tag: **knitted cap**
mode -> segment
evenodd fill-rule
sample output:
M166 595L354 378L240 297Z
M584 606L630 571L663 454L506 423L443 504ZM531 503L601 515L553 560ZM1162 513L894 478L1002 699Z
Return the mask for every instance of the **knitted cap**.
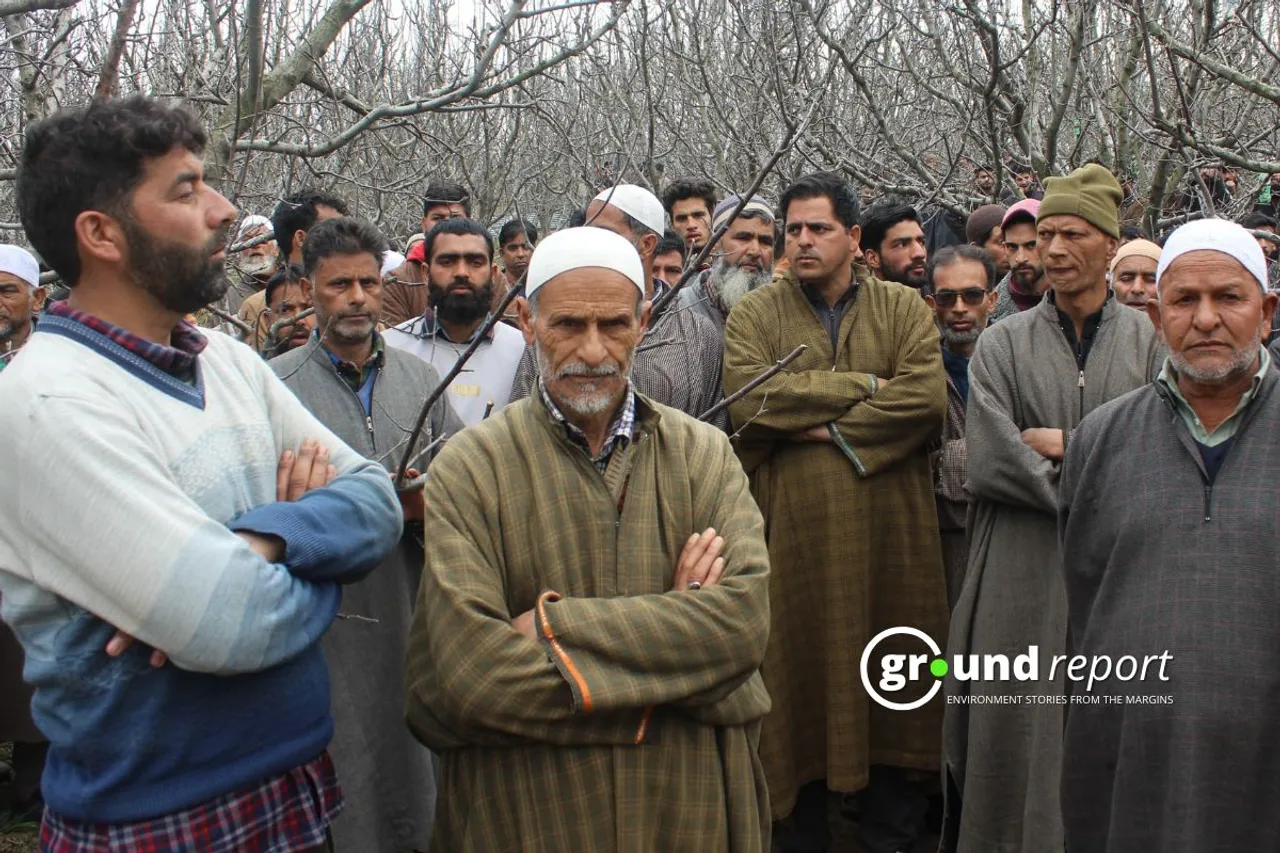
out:
M1118 248L1110 266L1110 271L1113 275L1119 263L1126 258L1134 256L1141 256L1149 258L1158 264L1161 257L1161 247L1153 242L1143 239L1138 239L1129 242Z
M1120 233L1118 210L1123 198L1123 192L1116 178L1105 168L1097 164L1089 164L1063 177L1050 177L1045 182L1045 194L1040 205L1037 221L1056 215L1074 215L1082 218L1109 236L1119 239Z
M1003 204L988 204L979 207L972 212L966 222L965 230L967 243L978 245L984 241L995 227L1000 226L1007 209Z

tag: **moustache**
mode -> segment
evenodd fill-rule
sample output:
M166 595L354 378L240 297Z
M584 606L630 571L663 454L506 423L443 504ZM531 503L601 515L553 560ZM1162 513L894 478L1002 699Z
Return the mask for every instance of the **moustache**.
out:
M556 378L560 379L572 376L597 376L601 377L616 376L621 375L621 369L617 362L609 360L596 367L592 367L582 362L575 362L561 366L556 372Z

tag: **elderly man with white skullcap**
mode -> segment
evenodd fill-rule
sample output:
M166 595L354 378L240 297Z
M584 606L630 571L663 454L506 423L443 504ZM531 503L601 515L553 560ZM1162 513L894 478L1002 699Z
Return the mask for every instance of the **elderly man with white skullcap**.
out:
M713 232L727 226L715 253L715 260L709 269L703 271L680 292L680 307L690 312L697 312L712 321L722 338L728 312L751 291L770 283L773 273L775 230L775 216L772 206L759 196L749 197L737 217L731 215L743 201L740 195L730 195L717 205L712 223Z
M722 344L719 332L712 322L698 312L681 310L674 304L648 320L643 345L636 350L633 381L637 390L655 401L697 417L715 406L723 397L721 385ZM620 184L601 191L586 208L586 225L616 233L631 244L642 260L644 300L652 302L660 298L668 285L652 278L652 260L665 224L663 205L650 191L636 185ZM513 401L530 394L537 379L533 352L530 348L517 369L511 397ZM722 414L715 425L727 424L727 415Z
M45 292L39 281L39 265L35 257L25 249L14 245L0 245L0 371L28 340L36 322L36 315L44 304Z
M1280 686L1280 547L1276 472L1280 467L1280 380L1262 343L1278 298L1266 290L1266 264L1256 241L1238 225L1219 219L1182 225L1166 242L1157 269L1157 297L1146 308L1170 350L1157 381L1102 406L1082 421L1069 447L1061 474L1060 528L1073 650L1088 661L1079 680L1069 676L1061 795L1066 849L1104 853L1204 853L1280 850L1275 804L1280 792L1280 751L1274 738Z
M458 853L561 853L565 851L766 853L769 842L767 794L755 745L770 702L758 672L768 634L768 562L761 517L725 434L637 393L629 379L635 350L649 320L643 264L630 241L600 228L570 228L547 237L532 255L519 312L522 328L538 357L534 393L452 438L432 465L425 493L427 541L425 567L408 657L408 726L442 760L433 848Z

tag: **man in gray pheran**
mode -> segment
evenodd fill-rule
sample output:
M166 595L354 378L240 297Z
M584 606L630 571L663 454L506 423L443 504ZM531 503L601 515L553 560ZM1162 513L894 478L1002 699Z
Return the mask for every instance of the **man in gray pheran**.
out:
M1157 273L1157 299L1146 307L1171 351L1156 382L1096 410L1081 422L1062 469L1060 525L1071 634L1076 653L1109 657L1116 672L1092 691L1102 702L1067 706L1061 794L1066 848L1091 853L1259 853L1280 850L1280 740L1276 736L1280 689L1280 562L1280 500L1275 483L1280 457L1280 379L1263 344L1278 297L1267 292L1266 262L1255 240L1238 224L1204 219L1179 228L1166 242ZM1120 660L1168 651L1167 681L1134 678Z
M994 323L979 338L971 361L966 423L967 433L970 549L966 574L951 619L948 654L1025 654L1030 646L1038 647L1040 672L1049 673L1053 656L1064 653L1067 641L1066 608L1057 536L1058 483L1062 457L1080 420L1095 407L1152 381L1162 358L1162 348L1151 323L1138 312L1115 302L1105 276L1118 245L1120 185L1103 167L1091 164L1064 177L1049 178L1038 214L1036 241L1051 289L1037 306ZM944 850L965 853L1053 853L1063 850L1059 788L1062 751L1062 705L1032 703L964 705L950 700L944 711ZM1061 667L1055 679L1032 683L946 679L948 695L981 703L989 697L1062 691Z

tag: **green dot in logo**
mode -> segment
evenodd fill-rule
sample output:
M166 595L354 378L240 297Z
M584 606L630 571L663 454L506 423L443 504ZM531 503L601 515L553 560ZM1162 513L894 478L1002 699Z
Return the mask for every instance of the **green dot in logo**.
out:
M949 665L944 659L939 658L932 661L930 665L930 670L933 675L938 678L945 677L949 671Z

